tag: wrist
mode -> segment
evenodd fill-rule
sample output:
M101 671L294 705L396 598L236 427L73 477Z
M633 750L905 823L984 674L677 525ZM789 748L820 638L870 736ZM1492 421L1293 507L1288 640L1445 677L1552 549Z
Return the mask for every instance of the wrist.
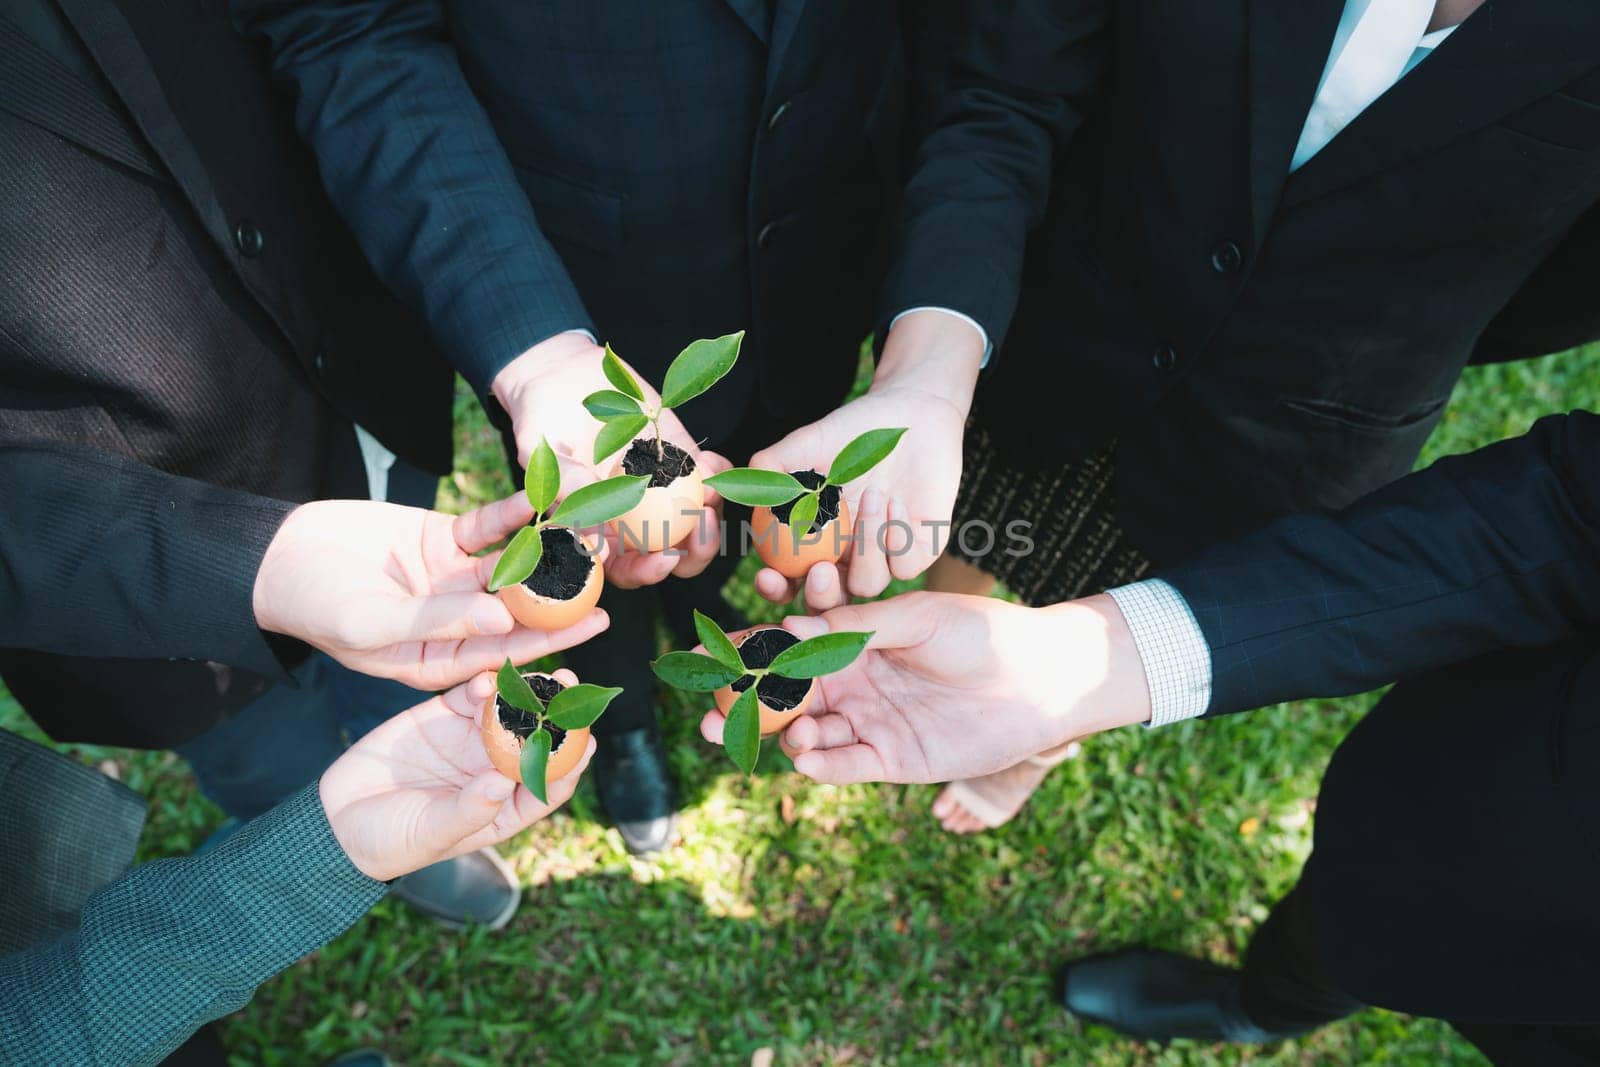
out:
M556 334L537 343L515 357L495 374L491 382L490 392L503 408L510 410L517 394L527 383L536 379L550 366L598 352L599 348L589 333L583 330L572 330Z
M1059 696L1052 709L1049 743L1053 746L1111 729L1150 721L1151 703L1148 682L1134 636L1115 601L1103 594L1035 610L1053 654L1053 688Z
M280 608L290 598L283 593L282 587L285 580L286 558L293 554L291 546L297 536L306 509L315 505L303 504L291 511L280 525L264 552L257 570L252 590L252 609L256 625L261 631L293 636Z
M933 395L956 407L964 419L970 408L985 347L982 333L971 324L955 316L936 310L924 309L908 313L899 318L889 332L869 390L875 393L904 390Z

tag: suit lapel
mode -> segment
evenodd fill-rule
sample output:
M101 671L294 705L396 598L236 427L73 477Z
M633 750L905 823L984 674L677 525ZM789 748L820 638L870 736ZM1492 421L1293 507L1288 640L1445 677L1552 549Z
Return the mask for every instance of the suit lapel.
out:
M1290 179L1283 199L1286 204L1302 202L1438 148L1456 138L1505 117L1600 64L1600 5L1588 0L1490 0L1405 77L1375 101Z
M163 89L116 0L57 0L58 4L152 148L165 165L211 234L226 233L229 227L207 171L167 102Z
M767 90L771 91L781 67L786 52L793 39L804 9L806 0L775 0L775 9L773 13L770 51L767 72Z
M771 17L770 0L726 0L729 5L740 19L765 46L769 43L769 33Z
M1256 242L1260 243L1283 189L1294 148L1316 92L1343 8L1345 0L1251 0L1249 22L1250 191Z

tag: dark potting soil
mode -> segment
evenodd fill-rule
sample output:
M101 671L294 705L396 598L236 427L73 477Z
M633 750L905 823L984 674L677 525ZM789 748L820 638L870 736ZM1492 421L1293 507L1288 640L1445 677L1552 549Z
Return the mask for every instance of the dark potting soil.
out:
M824 527L840 514L841 489L837 486L828 486L820 495L817 517L811 528L814 531ZM792 476L808 489L815 489L823 484L825 480L824 476L813 470L791 472ZM773 515L781 523L787 526L795 500L772 508Z
M545 527L540 530L543 553L533 573L524 581L524 585L533 592L557 600L568 600L574 597L583 589L596 562L585 550L574 531L566 527Z
M624 455L622 467L626 474L632 476L650 476L649 487L665 487L696 469L694 458L684 450L668 442L662 442L659 458L656 443L653 439L635 439Z
M748 668L765 668L784 650L798 643L800 639L784 629L764 629L752 632L739 646L740 657ZM775 675L766 675L757 687L758 698L769 708L778 711L786 711L798 706L809 692L813 679L790 679ZM732 683L733 692L740 693L749 688L752 676L746 675Z
M503 698L496 696L496 713L501 726L525 741L538 726L537 717L509 704ZM529 673L522 675L541 702L548 703L556 694L565 688L563 684L548 676ZM565 737L566 731L548 721L545 725L552 738L552 752L559 748Z

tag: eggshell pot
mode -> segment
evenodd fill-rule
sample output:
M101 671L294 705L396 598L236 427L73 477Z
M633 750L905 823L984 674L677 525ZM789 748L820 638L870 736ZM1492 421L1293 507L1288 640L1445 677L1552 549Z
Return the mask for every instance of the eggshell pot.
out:
M522 583L502 587L497 594L517 621L530 629L552 631L563 629L584 619L596 606L603 590L603 543L595 536L584 536L582 540L593 556L594 564L581 590L571 599L559 600L535 592Z
M617 533L617 546L620 551L659 552L679 544L695 530L705 503L705 489L702 472L697 464L694 469L665 485L647 487L640 504L611 523ZM610 476L625 474L624 464L627 453L625 449L612 468Z
M491 762L500 773L522 784L520 761L524 741L512 731L501 725L497 712L498 693L488 698L481 716L480 724L483 743ZM559 746L550 753L546 769L546 788L568 774L576 767L588 745L591 730L586 727L566 732Z
M816 685L814 679L805 696L796 707L786 710L773 709L758 697L761 736L766 737L779 733L811 706L816 693ZM730 711L739 694L734 692L730 685L714 691L713 696L716 707L725 715ZM740 648L753 633L766 629L781 629L781 627L756 627L734 642Z
M792 529L777 519L770 508L763 507L752 510L751 532L757 554L766 565L790 579L803 579L813 565L824 562L835 563L850 549L851 517L846 504L841 499L838 515L819 530L811 529L803 538L797 539Z

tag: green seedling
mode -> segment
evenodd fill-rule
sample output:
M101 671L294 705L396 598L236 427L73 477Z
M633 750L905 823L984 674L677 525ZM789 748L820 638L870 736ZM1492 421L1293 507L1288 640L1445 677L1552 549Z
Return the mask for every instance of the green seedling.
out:
M812 488L789 473L751 468L734 468L705 479L705 484L726 499L753 507L776 507L794 501L786 524L797 537L805 535L816 517L823 492L830 487L839 487L864 475L884 460L894 449L908 428L873 429L855 438L842 449L826 473L819 472L822 481Z
M490 592L525 581L533 574L543 555L542 530L548 527L586 528L600 525L627 513L643 499L648 478L643 476L619 476L584 486L570 494L551 512L560 484L559 463L547 440L542 439L529 461L524 478L525 493L535 512L534 521L514 535L497 564L488 586Z
M732 369L740 352L744 330L718 338L697 340L683 349L668 368L660 392L660 403L650 405L641 384L607 344L601 368L614 389L597 391L584 399L584 407L604 425L595 438L594 462L598 464L629 444L648 426L653 429L658 462L665 459L660 424L663 413L703 394Z
M540 699L522 673L507 659L497 672L496 681L499 697L514 708L535 720L535 727L525 738L521 751L519 769L523 783L541 803L547 802L546 775L553 739L548 727L552 725L569 732L590 727L623 689L585 684L570 685L557 693L546 703Z
M712 693L748 677L750 683L740 692L725 716L724 748L734 763L747 774L754 769L760 749L760 711L758 685L768 674L795 680L811 680L841 671L856 661L872 636L870 632L835 632L801 640L779 653L765 668L748 667L734 642L710 618L697 611L693 614L696 632L707 653L676 651L666 653L651 665L656 676L668 684L687 692Z

